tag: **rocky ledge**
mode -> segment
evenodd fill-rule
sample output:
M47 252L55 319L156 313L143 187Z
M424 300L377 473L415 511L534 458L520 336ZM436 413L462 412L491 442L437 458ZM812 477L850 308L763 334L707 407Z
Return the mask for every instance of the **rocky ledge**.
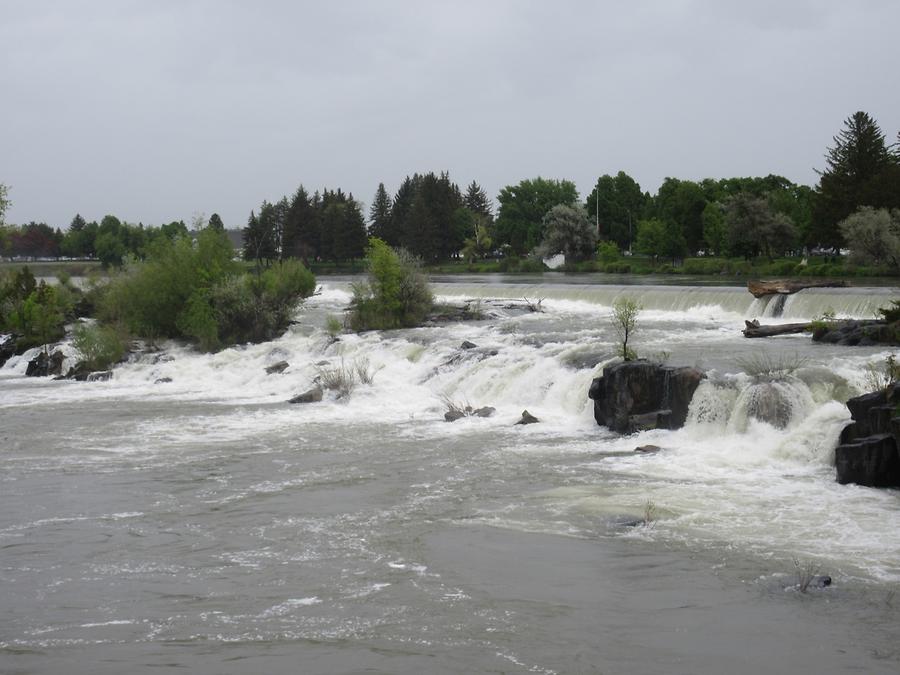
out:
M851 399L847 403L853 421L844 428L840 437L840 443L835 451L835 463L838 483L844 484L851 483L874 487L900 487L900 398L900 383L896 383L889 388Z
M695 390L705 375L697 368L664 366L645 360L637 360L605 366L602 377L593 380L588 395L594 402L594 416L598 424L618 433L628 433L653 428L676 429L682 427L687 419L688 409Z

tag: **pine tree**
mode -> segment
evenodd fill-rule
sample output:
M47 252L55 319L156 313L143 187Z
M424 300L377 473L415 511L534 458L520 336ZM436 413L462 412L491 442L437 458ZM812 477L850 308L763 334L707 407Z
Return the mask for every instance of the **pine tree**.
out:
M315 257L319 238L316 209L313 205L312 201L304 187L300 185L291 200L285 220L283 239L283 256L288 257L298 257L308 262L311 258Z
M391 213L393 203L385 188L384 183L379 183L369 213L369 231L372 236L379 238L387 242L391 237Z
M875 120L866 113L859 110L845 120L843 129L833 139L835 145L828 149L826 156L826 169L821 174L813 211L812 235L820 245L838 248L845 244L837 224L861 206L888 207L900 206L900 195L897 190L898 173L897 169L898 159L886 144L885 137Z
M210 216L207 227L217 231L224 232L225 228L224 224L221 218L218 213L214 213Z
M473 180L467 189L464 199L464 206L474 213L483 215L490 219L493 217L493 209L491 200L488 197L486 192Z
M252 211L247 224L243 231L244 249L244 260L256 260L258 267L264 261L269 262L277 257L272 226L274 215L274 205L264 201L260 209L260 215L256 216Z
M389 233L383 240L392 247L399 247L410 248L409 239L409 230L414 229L408 221L409 214L422 179L417 173L411 177L407 176L401 184L393 200L391 215L391 225Z

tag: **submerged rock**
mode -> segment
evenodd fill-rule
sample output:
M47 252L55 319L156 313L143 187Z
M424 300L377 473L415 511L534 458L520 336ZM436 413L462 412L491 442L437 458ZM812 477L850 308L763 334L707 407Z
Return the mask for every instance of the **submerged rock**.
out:
M687 419L688 409L695 390L706 374L697 368L664 366L645 360L616 363L604 368L602 377L593 379L588 395L594 402L594 415L597 423L619 433L631 433L635 431L654 428L675 429L682 427Z
M171 377L162 377L162 378L155 379L154 384L161 384L170 383L173 381Z
M663 449L657 445L647 444L649 445L639 446L634 449L634 452L638 454L654 454L659 452Z
M526 410L522 412L521 418L514 424L519 425L524 425L536 423L541 421Z
M113 371L109 370L104 371L98 371L92 372L87 375L86 382L94 382L107 381L112 379L113 375Z
M317 386L292 398L287 402L291 404L296 404L318 402L322 401L324 392L322 386Z
M265 372L270 375L283 373L290 365L287 361L283 360L265 368Z
M490 406L486 406L474 409L470 406L467 406L463 409L455 408L447 411L444 416L445 421L450 422L454 422L465 417L473 416L485 418L492 416L496 409Z

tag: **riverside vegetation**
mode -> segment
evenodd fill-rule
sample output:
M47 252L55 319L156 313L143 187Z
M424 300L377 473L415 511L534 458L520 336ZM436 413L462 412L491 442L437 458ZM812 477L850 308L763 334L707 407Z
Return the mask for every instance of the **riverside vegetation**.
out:
M87 369L105 369L120 359L131 336L152 342L165 338L183 339L208 352L230 345L271 340L288 326L296 305L315 290L315 277L297 260L278 261L250 273L232 259L232 248L223 231L208 226L193 239L185 235L155 240L143 259L131 259L104 284L91 285L86 292L61 279L59 284L36 283L28 268L4 275L0 281L0 331L14 335L3 344L5 356L62 339L66 323L90 316L98 321L80 325L74 331L74 345Z
M392 247L406 250L434 272L543 272L543 257L564 253L564 271L622 273L681 273L691 275L891 276L900 273L900 143L889 144L874 118L861 111L849 116L827 152L817 187L802 186L778 175L692 180L667 177L653 196L625 172L601 176L583 202L571 180L536 177L501 188L495 204L475 180L463 191L446 172L407 175L393 196L379 183L366 218L362 204L340 188L309 192L304 186L274 202L264 200L237 235L245 260L259 267L296 258L315 271L360 271L370 235ZM8 186L0 184L0 256L18 259L63 257L98 260L110 269L152 255L156 244L208 228L225 232L220 216L197 217L189 228L182 220L154 227L124 222L111 214L93 223L76 214L65 233L44 223L5 225L2 216L10 203Z

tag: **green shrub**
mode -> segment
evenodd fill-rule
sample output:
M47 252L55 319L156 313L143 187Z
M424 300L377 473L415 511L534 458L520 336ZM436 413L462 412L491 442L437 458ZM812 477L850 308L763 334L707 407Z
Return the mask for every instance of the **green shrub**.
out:
M257 274L241 273L241 266L232 260L233 250L224 233L212 228L207 228L198 235L196 243L184 236L171 240L161 236L149 246L146 261L130 261L121 275L112 279L100 301L101 317L109 323L121 323L134 333L153 340L158 337L187 338L193 340L203 349L214 350L224 345L272 339L287 327L297 303L315 289L315 278L299 261L291 260L276 264Z
M351 328L356 331L376 329L384 329L415 326L421 323L433 306L433 297L427 282L420 270L420 262L410 254L402 250L396 251L379 239L371 237L367 251L369 275L367 283L354 284L349 320Z
M106 370L121 359L125 351L125 343L123 337L114 327L95 324L89 324L81 323L74 329L73 340L73 345L80 355L82 362L88 370Z
M597 253L597 259L602 263L612 263L618 261L621 257L620 252L616 243L611 241L603 241L598 244Z

